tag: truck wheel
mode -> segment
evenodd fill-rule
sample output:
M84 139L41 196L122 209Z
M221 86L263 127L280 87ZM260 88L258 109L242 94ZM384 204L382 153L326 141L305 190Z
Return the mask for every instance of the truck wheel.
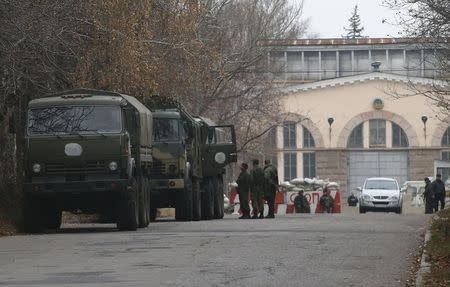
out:
M193 195L192 193L193 199L193 219L194 221L198 221L201 220L202 213L201 210L201 195L199 179L198 178L194 178L192 181L192 187Z
M394 211L398 214L402 214L402 207L399 207Z
M144 228L148 226L149 222L149 214L148 193L148 180L144 177L143 179L142 176L139 180L140 182L139 187L140 185L139 192L139 222L138 227L140 228Z
M214 214L214 218L218 219L222 219L224 216L224 204L223 187L223 183L222 179L218 179L217 182L217 188L215 194L215 199Z
M25 195L24 221L24 228L25 232L32 233L38 233L43 231L43 227L41 213L41 201L35 198L30 195Z
M139 188L136 180L132 178L130 186L130 190L122 191L120 198L120 208L118 221L117 226L119 230L124 230L135 231L137 228L139 220L139 215L138 194Z
M59 229L61 225L62 217L62 211L55 205L57 204L49 204L45 206L46 210L44 211L43 212L42 216L45 223L45 227L49 228L50 229Z
M175 207L175 217L177 221L188 221L192 220L193 212L193 201L192 182L189 178L184 180L184 189L182 190L177 191Z
M209 177L205 185L205 189L202 195L202 219L205 220L209 220L214 218L214 200L215 188L213 180L212 181Z

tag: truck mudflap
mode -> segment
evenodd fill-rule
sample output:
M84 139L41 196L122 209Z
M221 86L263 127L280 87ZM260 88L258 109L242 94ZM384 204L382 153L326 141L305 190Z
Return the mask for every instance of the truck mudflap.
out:
M184 179L154 179L156 180L151 180L151 184L152 190L161 190L166 189L164 190L170 189L168 190L177 189L183 189L184 187Z
M87 193L91 192L112 191L121 191L125 190L129 184L129 179L114 179L116 180L94 181L82 181L60 182L36 183L24 183L25 192L30 193L38 194L51 193Z

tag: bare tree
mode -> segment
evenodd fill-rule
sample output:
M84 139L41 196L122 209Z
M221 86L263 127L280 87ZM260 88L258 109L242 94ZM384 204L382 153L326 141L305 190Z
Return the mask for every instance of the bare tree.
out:
M384 3L391 8L397 10L398 23L404 28L404 34L409 37L413 37L415 43L423 48L436 50L435 59L431 59L436 70L436 79L439 80L431 88L426 89L411 85L412 94L420 94L430 99L442 114L442 118L450 116L450 40L450 0L444 0L438 1L434 0L385 0Z

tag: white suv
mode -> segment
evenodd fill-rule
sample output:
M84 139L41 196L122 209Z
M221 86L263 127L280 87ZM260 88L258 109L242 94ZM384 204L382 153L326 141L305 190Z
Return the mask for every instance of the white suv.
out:
M402 211L403 196L399 186L397 180L392 178L369 178L366 179L363 187L357 189L361 191L359 203L359 209L360 213L364 213L369 210L373 210L394 211L400 215Z

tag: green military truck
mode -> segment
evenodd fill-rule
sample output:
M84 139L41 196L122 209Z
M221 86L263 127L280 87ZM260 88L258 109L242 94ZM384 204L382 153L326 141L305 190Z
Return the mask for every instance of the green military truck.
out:
M159 108L153 111L153 166L151 170L151 220L155 219L157 208L168 207L175 207L175 218L182 221L219 218L223 218L223 177L226 165L237 160L234 126L217 126L207 119L194 117L175 101L153 96L148 102L147 106Z
M37 232L47 228L58 228L61 223L62 211L89 213L99 213L110 222L117 222L117 227L121 230L134 230L138 227L148 226L150 219L150 193L149 174L152 163L151 147L152 143L152 114L145 106L133 97L113 92L81 89L54 94L37 98L29 102L26 137L25 202L25 229L30 232Z

